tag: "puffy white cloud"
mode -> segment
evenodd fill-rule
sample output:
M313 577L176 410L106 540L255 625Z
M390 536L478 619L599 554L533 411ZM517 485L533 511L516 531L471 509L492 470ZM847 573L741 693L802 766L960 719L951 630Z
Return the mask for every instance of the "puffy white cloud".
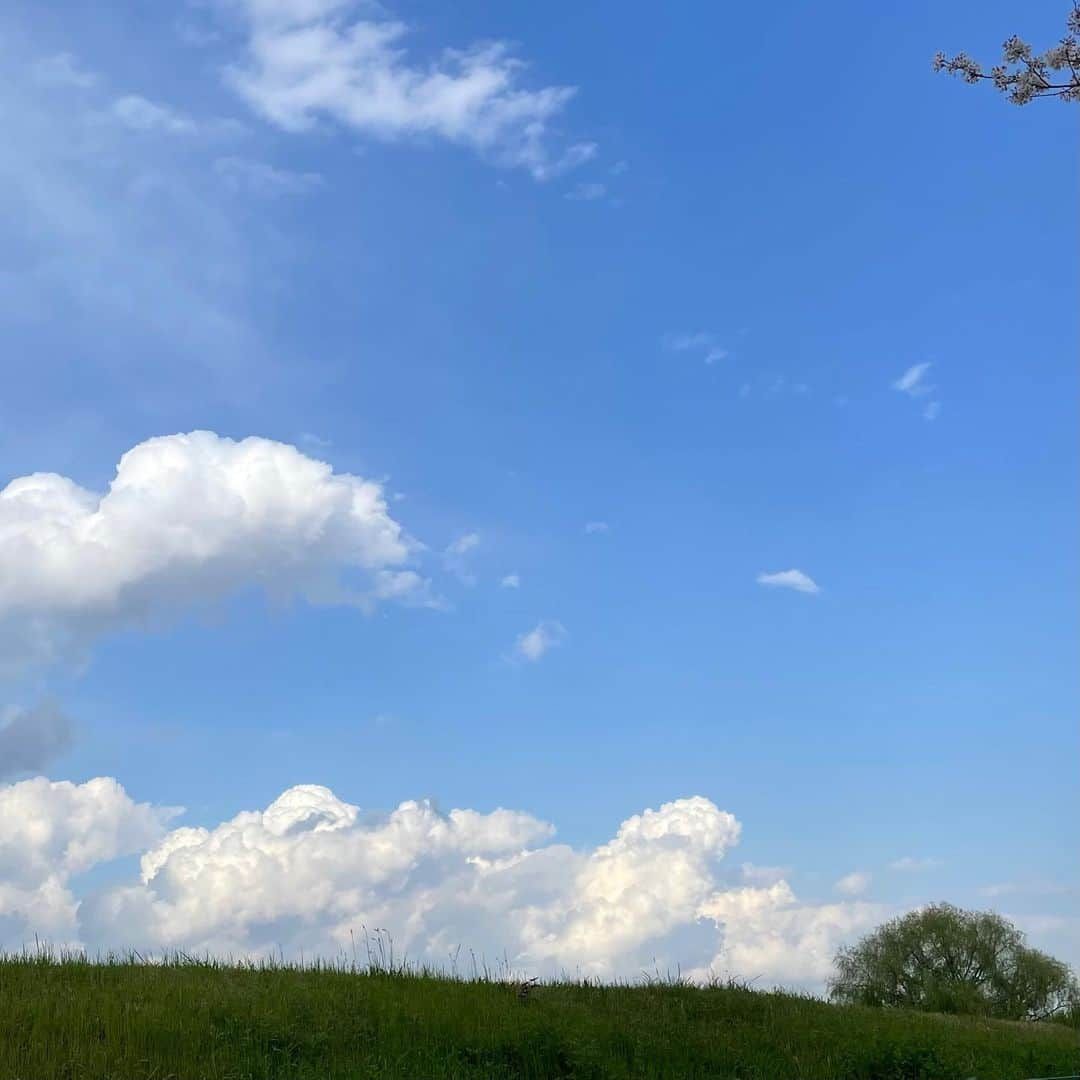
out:
M562 643L566 635L565 629L559 622L552 620L544 620L531 630L518 636L515 645L514 653L519 658L532 662L538 661L552 649Z
M64 781L53 782L41 777L0 787L0 946L17 947L38 933L55 941L75 941L78 903L69 888L70 879L100 863L145 849L162 835L167 822L180 810L134 803L115 780L101 777L79 785Z
M351 604L367 609L382 599L423 599L425 582L405 566L414 544L389 513L380 484L341 473L288 445L253 436L236 442L207 431L149 439L124 454L107 493L95 493L58 474L40 473L14 479L0 493L0 652L9 667L30 660L47 660L84 645L102 630L166 617L199 602L211 602L244 587L257 586L278 597L299 595L314 603Z
M525 65L501 42L479 43L463 50L447 49L436 59L426 63L410 59L404 46L409 28L354 0L237 0L247 36L245 62L230 69L230 81L251 106L276 125L292 131L307 129L325 117L369 136L389 140L405 137L437 137L475 150L501 164L524 167L543 180L593 157L595 146L581 142L556 155L550 149L552 122L575 93L574 87L558 86L527 89L520 84Z
M864 904L802 905L783 879L765 888L724 886L721 860L740 839L740 822L701 796L677 800L627 819L609 842L582 852L552 841L553 826L522 812L454 810L442 815L430 803L410 801L374 820L323 787L305 785L288 790L264 811L244 812L214 828L178 828L143 853L140 881L114 885L85 899L77 912L81 940L93 947L180 948L234 955L340 955L365 928L387 928L397 953L442 966L459 946L491 961L505 956L514 970L545 974L567 971L605 978L638 976L644 970L680 970L696 979L727 972L786 984L817 985L827 974L836 946L880 917L882 909Z
M871 874L860 871L854 871L840 878L834 885L835 891L847 896L856 896L865 893L871 884Z
M68 749L72 741L72 725L70 720L55 704L45 703L32 708L11 707L0 711L0 779L23 773L40 771L54 758Z
M810 576L797 569L788 570L771 573L760 573L756 579L757 583L767 587L789 588L801 592L809 594L816 594L820 592L820 588Z

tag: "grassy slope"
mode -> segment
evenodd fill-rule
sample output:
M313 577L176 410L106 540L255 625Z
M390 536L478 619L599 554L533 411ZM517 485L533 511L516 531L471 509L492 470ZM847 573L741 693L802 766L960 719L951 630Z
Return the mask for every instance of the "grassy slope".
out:
M598 987L564 984L539 986L523 1001L505 984L283 968L260 970L196 964L142 965L0 959L0 1078L114 1080L386 1077L417 1079L453 1077L579 1077L908 1078L1019 1078L1055 1076L1080 1071L1078 1032L1058 1026L1029 1026L837 1007L797 997L735 989L698 989L675 986Z

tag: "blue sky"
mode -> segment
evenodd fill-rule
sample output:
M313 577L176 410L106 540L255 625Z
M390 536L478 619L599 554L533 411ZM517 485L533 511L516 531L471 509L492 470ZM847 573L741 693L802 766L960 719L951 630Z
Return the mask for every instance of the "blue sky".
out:
M1010 32L1047 46L1062 33L1060 2L802 6L684 5L661 16L645 6L408 3L383 11L320 0L194 5L14 5L5 17L0 295L7 356L0 408L0 481L53 472L101 496L126 452L153 438L204 429L232 441L258 436L381 485L387 514L415 541L406 564L422 583L400 603L316 599L287 569L261 576L244 540L208 581L194 555L146 585L123 546L140 524L191 512L212 532L216 507L194 488L148 503L111 536L128 591L54 615L48 537L25 551L11 539L0 584L0 642L12 644L0 697L25 734L41 701L72 720L61 753L8 776L10 798L32 772L59 782L114 776L134 803L188 808L173 824L214 828L304 783L369 813L426 797L440 810L512 808L557 826L557 839L588 859L634 814L698 796L743 823L737 848L708 832L709 889L783 880L833 936L786 945L820 952L884 915L933 898L1006 910L1045 947L1080 962L1076 901L1076 400L1075 118L1056 101L1014 109L986 87L966 87L929 70L937 49L991 59ZM100 912L166 824L157 824L62 884L95 911L54 925L89 944L108 939ZM36 621L77 644L46 657L22 655ZM724 930L755 963L775 924L733 925ZM472 113L450 102L464 69L490 81ZM351 581L341 548L304 570ZM0 911L12 940L34 928L26 910ZM793 569L816 586L802 590L757 579ZM290 82L301 31L310 83ZM76 550L69 582L102 572ZM385 37L341 61L352 33ZM774 978L814 981L821 959ZM202 887L174 871L172 902ZM238 945L215 925L190 940ZM17 589L23 576L46 582L28 601ZM170 490L165 466L145 490Z

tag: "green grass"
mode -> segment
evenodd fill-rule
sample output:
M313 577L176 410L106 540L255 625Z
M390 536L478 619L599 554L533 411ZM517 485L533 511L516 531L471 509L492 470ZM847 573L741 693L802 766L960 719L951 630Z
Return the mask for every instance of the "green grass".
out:
M1080 1071L1078 1032L1060 1025L1026 1025L829 1005L810 998L731 987L697 988L674 984L600 986L566 982L537 985L523 998L506 983L313 967L230 965L179 960L150 964L129 960L98 962L27 955L0 959L0 1079L5 1080L215 1080L347 1078L620 1078L624 1077L856 1078L1046 1078Z

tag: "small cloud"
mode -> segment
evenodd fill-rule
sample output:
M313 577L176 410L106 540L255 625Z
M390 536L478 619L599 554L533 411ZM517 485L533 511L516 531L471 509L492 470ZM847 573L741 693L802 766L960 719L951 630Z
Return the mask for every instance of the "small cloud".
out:
M588 535L593 535L605 533L609 531L609 526L607 522L601 521L588 521L584 527L584 532Z
M323 438L313 433L305 432L299 436L299 442L310 448L318 450L324 450L330 448L332 444L331 440Z
M267 197L275 197L305 194L323 187L324 182L321 174L313 172L298 172L281 169L261 161L237 157L224 157L216 160L214 164L215 172L231 190Z
M889 868L895 871L906 872L918 872L936 869L944 865L941 859L930 857L919 858L911 856L905 856L889 863Z
M520 576L517 572L505 575L500 581L500 586L504 588L509 588L516 589L520 587Z
M941 405L940 401L932 401L927 403L923 410L923 418L927 421L934 421L940 413Z
M565 199L573 201L593 201L603 198L607 192L606 185L596 182L579 182L573 189L564 195Z
M514 652L516 657L532 662L537 662L553 648L561 644L565 638L567 632L559 622L551 620L543 620L534 629L520 635L516 640Z
M81 89L87 89L95 85L98 81L97 75L80 67L73 55L67 52L63 52L41 59L32 65L32 75L35 81L41 85L57 87L69 87Z
M480 535L474 531L463 535L448 545L443 554L443 563L447 570L456 576L461 583L467 586L474 586L477 582L477 578L468 567L466 556L480 545Z
M756 579L757 583L766 587L783 588L788 588L808 594L817 594L822 590L811 577L796 568L788 570L770 573L760 573Z
M668 333L662 339L662 345L669 352L693 352L698 353L703 357L705 364L711 364L719 360L726 359L730 354L729 350L721 346L716 336L710 332L699 331L686 333Z
M856 871L846 875L838 880L834 885L835 891L847 896L857 896L865 893L871 882L871 875L860 871Z
M754 886L766 888L776 884L790 875L791 868L784 866L761 866L750 863L743 863L740 868L740 877L746 883Z
M1009 895L1062 895L1073 891L1070 887L1057 883L1042 881L1019 882L1007 881L981 887L978 891L980 895L991 898Z
M629 163L625 160L620 160L611 166L610 171L609 169L611 175L616 176L621 175L627 172L629 168Z
M473 532L464 535L450 544L446 550L449 555L462 555L479 546L480 542L479 533Z
M111 108L111 113L120 122L131 129L144 132L161 132L169 134L190 134L196 131L196 124L191 118L167 106L162 106L138 95L128 95L115 100Z
M924 383L924 377L932 365L931 362L923 362L911 366L897 379L891 385L892 389L914 397L923 396L931 392L933 388Z

